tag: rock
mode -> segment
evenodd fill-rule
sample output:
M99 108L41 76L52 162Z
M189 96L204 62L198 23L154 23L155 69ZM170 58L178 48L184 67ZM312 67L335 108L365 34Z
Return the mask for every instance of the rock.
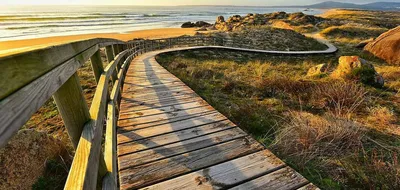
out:
M196 30L197 31L207 31L207 28L206 27L202 27Z
M307 76L311 77L313 76L317 76L322 74L326 74L327 72L328 65L326 64L320 64L318 65L313 67L308 70L307 75Z
M367 44L364 49L366 51L371 53L377 57L378 57L384 60L388 63L390 64L399 65L400 63L400 26L397 27L382 34L372 42Z
M216 22L217 23L221 23L225 22L225 20L223 16L218 16Z
M197 27L207 27L211 26L211 24L203 21L198 21L194 24L196 28Z
M181 27L182 28L190 28L195 27L195 24L191 22L186 22L182 24Z
M371 39L364 40L359 43L354 47L358 48L363 48L369 43L375 40L373 39L375 38L369 38Z
M369 63L365 60L357 56L343 56L339 58L339 64L335 71L331 74L332 77L345 79L356 80L366 84L378 87L382 87L384 84L384 80L382 76L377 73L373 65Z
M242 18L240 15L235 15L230 17L229 17L227 21L225 21L229 23L236 22L240 22Z
M201 27L208 27L212 26L212 24L202 21L197 21L196 23L188 22L183 23L181 26L181 28L186 28Z

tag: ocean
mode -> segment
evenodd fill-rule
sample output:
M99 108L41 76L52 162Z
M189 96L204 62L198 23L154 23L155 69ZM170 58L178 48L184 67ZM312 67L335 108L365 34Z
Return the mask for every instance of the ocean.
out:
M108 33L112 32L123 33L138 30L160 28L166 28L179 27L183 23L189 21L193 22L198 21L215 22L217 16L223 15L226 18L232 15L246 15L249 13L269 13L279 11L284 11L289 13L296 12L305 12L304 8L298 8L254 7L232 6L2 6L0 9L0 41L4 41L56 36L96 33ZM322 13L324 10L312 9L304 13L313 15Z

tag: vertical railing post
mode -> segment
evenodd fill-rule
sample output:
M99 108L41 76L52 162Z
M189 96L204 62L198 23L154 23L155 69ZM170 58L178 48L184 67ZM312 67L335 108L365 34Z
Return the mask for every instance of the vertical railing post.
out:
M113 49L111 45L106 47L106 51L107 61L110 63L114 58Z
M119 46L120 45L116 44L112 46L114 57L116 57L118 55L119 51Z
M85 124L87 122L91 119L88 106L85 100L81 86L79 80L77 73L75 73L54 93L53 98L54 99L65 126L67 129L68 134L75 149L78 145L79 141L81 137L82 131Z
M101 57L100 50L98 50L95 54L91 56L90 61L91 59L91 64L95 77L96 82L98 83L101 75L104 71L103 64Z

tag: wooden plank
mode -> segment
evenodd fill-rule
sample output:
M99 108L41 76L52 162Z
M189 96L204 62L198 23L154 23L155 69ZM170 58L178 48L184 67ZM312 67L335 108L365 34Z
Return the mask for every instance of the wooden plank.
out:
M77 148L84 126L87 122L91 119L88 106L85 99L80 83L79 78L77 73L75 73L54 93L53 97L54 99L60 114L61 114L64 124L67 129L67 131L74 148Z
M225 124L221 124L216 127L212 125L207 125L201 126L194 128L186 129L175 133L171 133L165 134L158 136L152 136L148 138L142 138L139 140L133 141L129 141L123 144L119 144L118 148L118 152L120 155L130 153L141 151L173 143L201 136L210 134L216 132L234 128L236 126L229 124L231 122L226 122Z
M246 138L237 139L229 142L206 148L180 155L154 162L130 168L120 171L120 189L139 188L149 185L171 178L220 163L232 159L252 153L262 149L261 145L251 138L246 137Z
M161 120L169 120L173 118L176 118L190 115L200 113L202 113L215 110L210 106L201 106L203 107L198 107L196 108L178 111L169 113L165 113L161 114L147 116L136 118L119 119L118 124L119 127L125 127L135 125L157 122Z
M118 124L118 130L122 132L130 131L147 128L161 125L176 122L186 120L193 119L197 117L202 117L206 115L218 113L217 111L213 110L214 111L209 111L196 113L182 116L180 117L175 117L164 120L160 120L148 123L142 123L133 125L123 126L119 126Z
M163 86L147 89L132 89L128 87L124 87L124 91L128 93L134 93L138 95L139 94L153 94L151 93L157 94L166 91L175 90L179 90L183 91L191 89L190 88L183 84L179 85L178 85L167 87L169 86Z
M56 46L52 46L37 50L9 56L0 58L0 76L3 78L0 81L0 100L4 98L43 75L50 71L54 68L69 60L79 54L96 45L99 42L96 40L86 40L82 41L76 42Z
M183 140L175 143L163 146L156 148L138 152L132 154L128 154L119 156L119 169L122 170L131 167L152 162L166 158L182 154L196 150L208 147L218 144L230 141L247 135L244 132L238 128L233 128L233 129L221 131L219 132L203 136L199 136L195 138L183 141Z
M279 190L296 189L305 185L309 183L305 178L298 173L292 169L288 167L286 167L276 171L260 177L232 188L232 190L247 190L270 189Z
M125 89L130 90L140 90L151 89L155 89L165 87L170 87L181 86L185 85L185 84L179 81L175 82L171 82L166 84L164 83L155 84L149 85L145 85L141 83L133 83L126 87L128 88Z
M120 119L131 119L150 116L155 115L169 113L174 113L174 112L187 110L197 108L209 106L206 102L200 99L198 99L193 102L182 103L174 105L166 106L158 108L149 109L145 110L137 110L129 112L125 112L125 113L120 115Z
M215 114L206 115L202 117L195 117L191 119L183 120L154 126L135 130L128 131L132 128L127 128L119 129L118 140L119 144L128 142L135 141L150 137L182 130L187 129L193 129L188 131L193 131L196 135L200 135L207 131L204 130L210 130L214 131L219 129L217 128L225 128L231 126L231 127L236 126L232 122L228 121L226 117L219 113L213 113ZM181 138L185 133L185 131L180 131L178 136ZM194 127L204 126L201 128L194 129L195 128Z
M137 94L125 93L124 96L126 98L135 98L135 99L140 101L149 100L159 99L159 100L167 98L170 98L182 95L194 94L195 93L191 90L182 91L181 89L175 89L171 90L162 92L155 93L141 94Z
M116 130L117 122L116 113L116 109L115 105L113 101L109 101L107 108L107 118L104 148L104 158L107 170L109 174L113 179L114 180L114 184L117 184L117 152L116 154L117 149Z
M225 189L266 174L279 169L286 165L268 150L264 150L217 165L195 172L144 188L144 190L174 190L189 189L194 190L199 189Z
M129 112L142 110L153 109L168 106L170 106L182 103L186 103L196 101L194 100L195 95L191 94L193 95L185 95L174 97L163 99L156 99L152 101L151 100L147 101L142 101L132 98L126 98L122 100L121 101L121 115L128 114L129 114Z
M62 86L77 70L86 60L98 50L98 46L96 45L86 50L80 54L68 60L68 61L48 72L34 81L25 86L6 98L0 101L0 147L4 146L8 139L20 129L38 109Z

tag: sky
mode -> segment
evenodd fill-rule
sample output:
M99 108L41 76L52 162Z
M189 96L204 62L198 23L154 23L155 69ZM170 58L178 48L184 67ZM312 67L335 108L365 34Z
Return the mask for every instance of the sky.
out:
M177 5L237 5L260 6L299 5L307 5L326 1L328 0L298 0L294 1L282 0L0 0L0 5L147 5L161 5L163 6L168 5L172 6ZM379 0L336 0L334 1L356 3L360 4L374 2ZM381 0L387 2L400 2L400 0Z

